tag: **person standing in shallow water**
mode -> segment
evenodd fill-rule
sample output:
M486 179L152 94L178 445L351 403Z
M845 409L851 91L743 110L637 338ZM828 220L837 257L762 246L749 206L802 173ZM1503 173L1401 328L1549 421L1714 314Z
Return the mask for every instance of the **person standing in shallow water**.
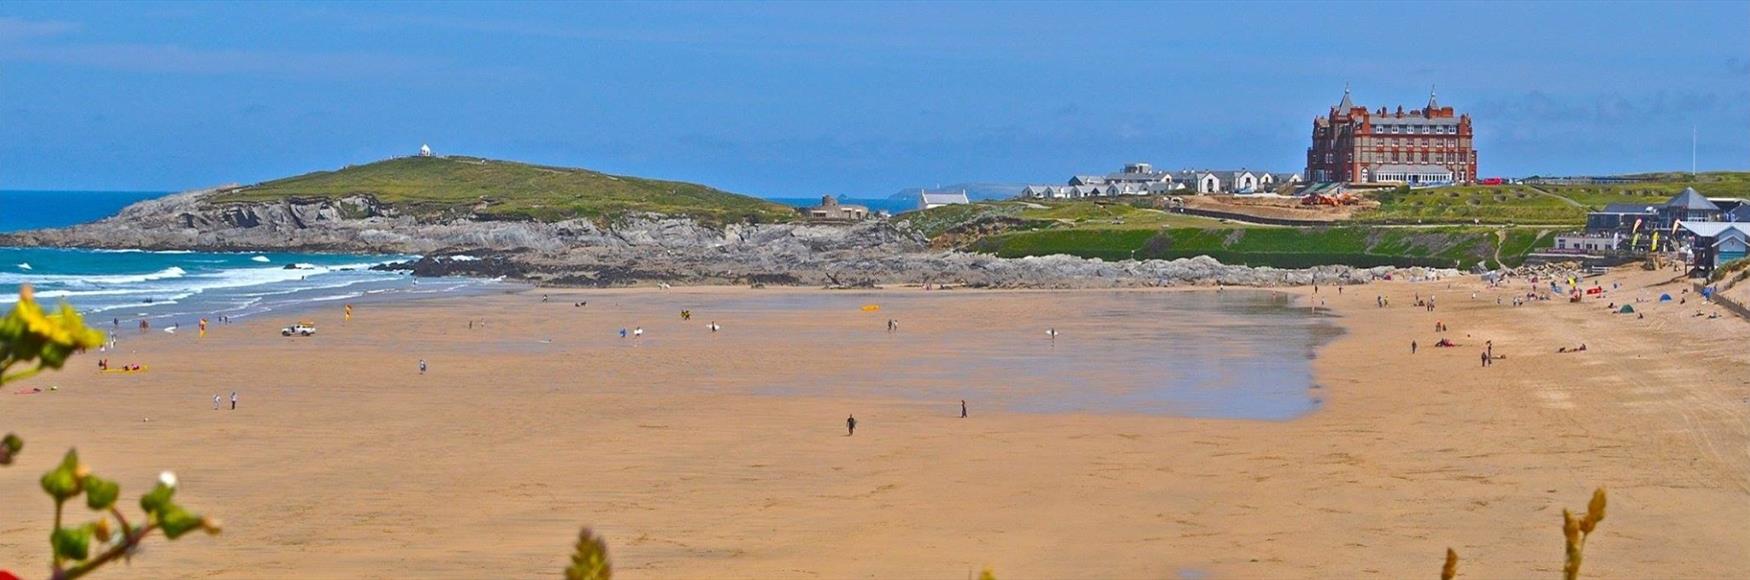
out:
M847 427L847 436L853 436L854 432L857 422L853 415L847 417L846 423Z

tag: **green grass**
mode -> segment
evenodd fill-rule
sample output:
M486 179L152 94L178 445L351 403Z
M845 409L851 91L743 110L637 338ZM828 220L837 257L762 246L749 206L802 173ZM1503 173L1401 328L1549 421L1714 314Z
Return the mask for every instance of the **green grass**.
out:
M1147 207L1152 201L1143 197L1121 200L1077 200L1073 201L1015 200L982 202L971 204L946 206L904 214L899 223L918 229L926 236L933 238L980 219L997 218L1010 218L1021 221L1020 229L1127 230L1168 227L1237 227L1215 219L1171 213Z
M1517 185L1492 186L1458 186L1413 190L1402 188L1380 192L1374 196L1381 204L1379 208L1358 213L1354 221L1369 223L1457 223L1584 224L1587 209L1541 193L1529 186Z
M1693 180L1688 174L1676 173L1645 174L1636 177L1654 177L1660 181L1624 184L1571 185L1510 185L1492 186L1470 185L1411 190L1402 189L1383 191L1374 195L1381 203L1380 208L1359 213L1354 220L1361 223L1453 223L1579 225L1584 223L1586 213L1613 203L1643 203L1652 205L1664 202L1687 187L1693 187L1708 197L1750 197L1750 173L1738 172L1699 173Z
M219 195L215 202L257 202L367 195L406 214L429 219L464 217L498 220L532 220L549 222L575 218L614 219L637 212L692 217L713 223L793 221L800 215L789 207L696 184L611 175L583 169L553 167L461 157L406 157L269 181Z
M1003 233L979 240L972 248L1005 257L1064 254L1103 259L1152 258L1167 259L1208 255L1225 263L1293 268L1330 264L1345 264L1354 266L1413 265L1468 268L1482 261L1493 265L1498 245L1504 262L1517 265L1532 248L1550 243L1547 229L1508 228L1503 242L1497 228L1477 227L1413 228L1347 226L1322 228L1242 228L1090 229L1054 229Z

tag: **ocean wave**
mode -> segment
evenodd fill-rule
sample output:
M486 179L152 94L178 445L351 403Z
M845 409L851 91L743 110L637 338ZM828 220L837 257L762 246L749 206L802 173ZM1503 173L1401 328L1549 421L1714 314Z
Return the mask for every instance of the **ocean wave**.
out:
M128 284L178 278L187 275L187 271L179 267L173 266L146 274L101 275L59 274L20 274L0 273L0 284L21 284L26 283L49 284L60 284L85 287L109 284Z
M344 294L324 296L314 297L307 299L308 302L317 302L339 300L354 298L365 295L361 292L350 292Z
M189 250L149 250L128 248L126 249L89 249L84 251L96 253L141 253L164 254L191 254L196 252Z

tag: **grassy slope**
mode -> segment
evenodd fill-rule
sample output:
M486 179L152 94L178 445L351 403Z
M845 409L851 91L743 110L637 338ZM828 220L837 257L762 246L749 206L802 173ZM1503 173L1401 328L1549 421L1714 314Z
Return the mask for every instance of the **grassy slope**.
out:
M900 221L918 229L929 237L935 237L964 224L986 217L1016 218L1025 222L1028 229L1053 228L1068 228L1092 230L1114 230L1167 227L1213 227L1224 226L1219 220L1164 212L1146 207L1150 200L1136 199L1123 202L1105 200L1051 201L1002 201L946 206L904 214Z
M1492 265L1497 251L1507 264L1519 264L1532 248L1549 246L1551 239L1545 229L1509 228L1503 237L1498 228L1476 227L1400 228L1354 226L1321 228L1184 228L1103 230L1067 229L1014 232L985 237L973 248L1007 257L1060 254L1108 259L1145 258L1166 259L1210 255L1225 263L1283 267L1303 267L1326 264L1467 267L1485 261Z
M1542 185L1458 186L1408 191L1381 192L1377 197L1382 203L1380 208L1357 216L1357 221L1375 223L1498 223L1575 225L1584 224L1586 213L1613 203L1662 203L1686 187L1693 187L1708 197L1750 197L1750 173L1734 172L1699 173L1693 180L1688 174L1648 174L1640 176L1658 178L1656 182L1598 185Z
M357 194L369 195L408 214L424 217L475 216L484 219L555 221L577 217L612 218L640 212L690 216L713 222L757 221L764 222L795 220L798 215L792 208L750 197L729 193L698 184L617 176L581 169L552 167L460 157L428 158L406 157L269 181L220 195L215 202L255 202L302 198L334 198Z

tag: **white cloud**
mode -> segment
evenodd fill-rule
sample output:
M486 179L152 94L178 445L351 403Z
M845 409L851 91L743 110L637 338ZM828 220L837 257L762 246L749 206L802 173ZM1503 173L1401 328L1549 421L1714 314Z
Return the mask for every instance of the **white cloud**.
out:
M0 17L0 42L14 42L59 36L79 29L80 25L75 22L30 20L12 17Z

